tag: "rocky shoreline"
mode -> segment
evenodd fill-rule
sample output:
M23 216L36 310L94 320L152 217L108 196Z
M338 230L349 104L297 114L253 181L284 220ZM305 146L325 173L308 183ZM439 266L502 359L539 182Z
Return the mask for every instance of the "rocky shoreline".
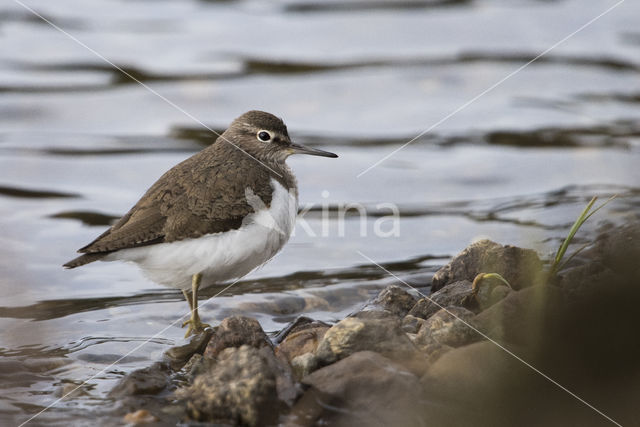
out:
M239 316L227 317L217 326L193 338L189 344L168 350L163 360L126 376L110 393L127 423L170 425L175 423L260 426L270 425L407 426L510 425L606 425L612 418L624 425L638 421L635 405L640 394L640 346L637 339L637 305L640 301L640 228L637 223L603 232L591 247L556 276L548 277L545 264L533 250L501 245L487 240L470 245L436 273L431 283L432 294L423 296L402 281L383 290L361 310L332 325L302 316L270 338L255 319Z

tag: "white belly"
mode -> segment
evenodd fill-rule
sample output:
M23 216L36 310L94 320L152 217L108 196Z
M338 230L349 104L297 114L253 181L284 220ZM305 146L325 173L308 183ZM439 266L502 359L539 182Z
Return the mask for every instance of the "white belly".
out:
M117 251L104 258L105 261L123 260L135 262L151 280L162 285L182 289L190 289L192 274L202 273L202 287L208 286L244 276L270 259L282 248L289 238L294 226L297 213L298 203L295 192L289 192L278 182L272 179L271 184L274 189L269 209L248 189L247 199L256 212L247 217L239 229L220 233L206 235L195 239L187 239L179 241Z

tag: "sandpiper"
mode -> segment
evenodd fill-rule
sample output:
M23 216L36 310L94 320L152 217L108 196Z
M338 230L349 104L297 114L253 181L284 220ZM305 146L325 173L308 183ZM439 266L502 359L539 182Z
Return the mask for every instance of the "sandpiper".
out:
M189 325L185 337L209 327L199 319L197 298L198 289L242 277L269 260L284 246L293 229L298 207L298 191L295 177L285 162L289 155L297 153L336 158L336 154L292 143L283 120L271 114L260 111L250 111L237 118L215 143L173 167L151 186L140 200L119 220L91 243L78 250L82 255L66 263L63 267L74 268L97 260L108 261L121 260L135 262L152 281L163 285L181 289L190 307L191 318L182 325Z

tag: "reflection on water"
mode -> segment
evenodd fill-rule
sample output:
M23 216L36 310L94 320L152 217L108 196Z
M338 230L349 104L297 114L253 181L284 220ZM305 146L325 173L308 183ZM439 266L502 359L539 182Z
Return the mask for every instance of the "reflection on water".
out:
M76 250L125 212L164 171L216 139L188 116L193 115L219 133L240 113L257 107L284 117L295 140L339 153L341 159L328 165L311 158L292 158L290 163L299 178L302 216L291 241L276 259L216 297L220 287L203 291L202 316L213 323L233 313L255 316L267 331L276 332L300 314L330 322L346 316L395 279L357 254L361 251L424 292L437 268L473 239L484 237L552 253L581 208L594 195L620 197L597 216L615 223L640 212L640 82L638 4L628 1L448 119L442 119L614 4L571 1L556 2L422 1L233 1L133 2L97 0L91 2L30 0L28 4L129 73L124 75L11 1L0 7L0 207L0 388L0 424L12 425L27 419L90 377L88 384L37 418L39 423L68 425L71 419L115 424L106 392L123 374L156 361L169 346L181 343L184 331L177 326L188 308L179 292L149 283L133 265L100 263L68 272L60 267ZM383 203L395 203L400 213L400 236L380 239L373 231ZM439 125L358 178L359 174L435 123ZM575 243L580 244L594 235L599 221L589 221ZM132 76L185 110L181 112L132 80ZM128 353L164 329L138 351Z

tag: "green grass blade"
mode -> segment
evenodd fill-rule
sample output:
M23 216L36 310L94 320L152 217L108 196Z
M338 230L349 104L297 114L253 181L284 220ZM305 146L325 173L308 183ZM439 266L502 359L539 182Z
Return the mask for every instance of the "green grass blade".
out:
M567 236L558 250L554 259L554 261L549 271L549 276L553 276L559 269L565 265L588 245L585 245L572 254L565 262L562 262L568 248L575 235L582 225L593 215L617 197L617 195L613 195L609 199L593 210L592 209L598 197L594 196L581 213L572 226Z
M570 243L579 229L586 219L590 210L593 206L597 200L597 196L594 196L584 209L572 226L567 236L559 248L555 257L551 272L555 272L566 252Z

